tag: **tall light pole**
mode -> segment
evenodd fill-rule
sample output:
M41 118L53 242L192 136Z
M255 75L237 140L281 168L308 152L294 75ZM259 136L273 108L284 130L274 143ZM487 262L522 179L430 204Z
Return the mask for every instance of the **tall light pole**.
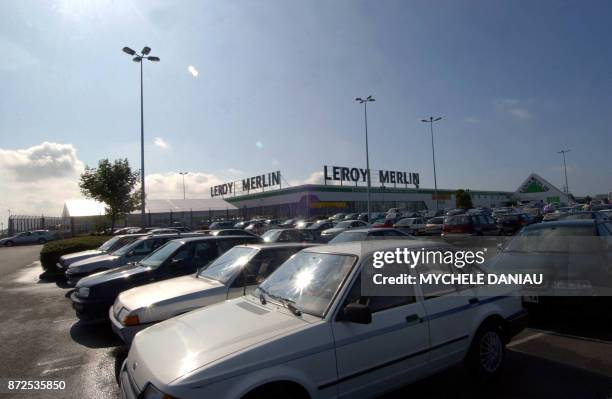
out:
M436 168L435 157L434 136L433 129L433 123L441 120L443 117L436 117L430 116L430 119L423 119L422 122L431 124L430 125L431 138L432 150L433 165L434 177L435 195L436 205L436 213L439 209L439 202L437 184Z
M151 50L148 46L143 48L140 54L128 47L124 47L122 51L133 57L133 61L140 64L140 88L141 132L141 172L140 170L141 178L141 225L143 228L146 224L146 215L145 192L145 178L144 155L144 126L143 103L143 60L147 60L155 62L161 61L159 57L149 56Z
M183 197L184 201L186 199L185 190L185 175L186 175L190 172L179 172L179 173L182 177L183 193Z
M564 171L565 179L565 189L566 197L569 204L569 192L568 181L566 163L566 153L571 151L571 149L566 149L568 150L562 150L557 152L558 154L562 154L563 160Z
M375 99L370 95L364 99L358 97L354 100L364 105L365 136L366 156L367 180L367 207L368 221L370 221L371 213L371 203L370 198L371 180L369 162L369 156L368 133L367 110L367 103L375 101Z

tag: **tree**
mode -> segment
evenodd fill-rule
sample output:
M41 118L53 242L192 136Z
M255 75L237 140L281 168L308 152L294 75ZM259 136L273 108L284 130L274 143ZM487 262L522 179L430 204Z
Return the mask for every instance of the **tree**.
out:
M103 159L98 162L98 167L94 168L86 167L85 171L80 178L79 186L83 195L96 200L105 204L106 215L111 219L111 228L114 229L116 220L138 208L140 203L139 193L134 191L140 175L139 171L132 171L130 167L127 159L116 159L113 164L107 159Z
M456 207L462 209L469 209L473 208L472 200L469 191L470 190L458 189L455 194L456 202Z

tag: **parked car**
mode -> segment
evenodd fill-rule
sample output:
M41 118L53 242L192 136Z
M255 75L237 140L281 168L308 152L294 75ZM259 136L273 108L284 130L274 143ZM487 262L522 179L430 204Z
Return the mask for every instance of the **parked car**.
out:
M210 224L208 228L209 230L213 230L226 229L233 228L236 223L233 221L218 221Z
M231 228L240 229L244 229L252 222L248 221L240 221L236 223L235 223L233 227Z
M424 218L418 217L410 217L401 219L393 225L393 227L402 231L408 234L417 235L423 234L425 230L426 223Z
M182 238L170 241L148 256L133 264L129 264L118 268L97 273L79 280L70 298L78 319L91 320L104 319L108 317L109 310L119 293L131 288L154 282L195 273L198 269L202 267L236 245L261 242L260 238L243 236L225 236L221 237L202 236L198 237Z
M82 278L91 274L106 270L117 268L126 264L138 262L169 241L177 238L195 236L199 234L165 234L163 235L147 235L141 236L131 243L113 252L93 257L72 263L68 267L65 271L66 280L68 285L73 285Z
M395 219L387 218L385 219L380 219L375 221L372 225L372 227L377 228L391 228L393 227L395 223Z
M500 246L500 252L487 263L487 270L496 273L515 273L542 274L543 285L526 287L523 299L529 307L536 309L540 307L550 307L556 309L566 309L588 305L606 305L599 311L610 312L610 290L612 286L612 253L610 245L612 237L612 222L592 219L583 220L561 220L535 224L525 227L504 246Z
M291 219L287 219L282 222L278 224L278 227L283 228L291 228L295 227L296 223L297 223L297 219L289 218Z
M514 235L521 229L525 226L529 225L533 223L533 221L529 215L525 213L508 213L498 217L497 222L498 225L501 230L502 234L509 235Z
M368 213L360 213L357 218L357 220L368 222L374 221L385 217L385 214L380 212L373 212L368 215Z
M94 250L89 250L63 255L60 257L59 261L56 265L58 269L64 271L72 264L79 261L113 252L135 241L141 235L124 235L122 236L114 236L102 244L101 246Z
M55 240L59 238L58 234L54 232L50 232L49 230L34 230L32 231L22 232L12 236L0 239L0 246L12 246L16 245L37 244L43 244L49 241Z
M392 251L398 248L420 249L429 243L415 240L389 241L372 241L366 253L361 243L335 244L304 249L284 263L251 294L175 317L141 331L134 339L127 357L119 371L120 389L124 398L179 397L183 398L328 397L374 397L464 362L471 372L483 379L491 379L503 370L506 343L526 326L527 316L519 296L509 295L486 297L474 288L463 289L464 295L454 295L455 287L433 296L427 289L424 297L420 294L401 296L366 296L361 290L362 269L370 265L373 251Z
M333 215L329 218L329 220L334 221L339 221L343 220L346 214L347 213L337 213Z
M333 238L337 235L346 230L358 228L362 228L369 227L369 224L365 222L356 220L350 220L346 221L342 221L337 224L333 228L327 229L322 231L320 236L323 242L327 242Z
M307 229L312 231L317 234L320 235L322 231L335 227L332 221L328 220L321 220L314 222L311 226L307 227Z
M133 288L119 294L113 306L109 311L109 316L113 329L128 345L137 332L156 323L192 310L250 293L284 262L295 253L311 245L307 244L284 243L286 244L252 244L235 246L217 258L206 267L201 269L195 274L170 279Z
M305 229L311 226L315 223L314 221L300 220L296 222L295 227L295 228L300 229Z
M358 213L349 213L344 216L343 220L357 220L359 215Z
M267 229L266 225L264 221L254 221L249 224L245 229L247 232L250 232L256 235L260 235L264 233Z
M542 209L535 207L537 208L525 208L524 207L523 212L527 213L532 219L534 223L536 223L541 222L543 218L543 214L541 210Z
M545 222L555 221L561 219L566 216L569 212L554 211L554 212L545 213L543 216L542 221Z
M604 220L608 220L605 214L599 211L584 211L582 212L575 212L567 213L559 217L557 220L582 220L587 219Z
M265 243L269 243L282 242L305 243L312 243L317 242L317 235L307 229L303 229L289 228L287 229L271 229L265 232L261 237Z
M448 216L444 219L444 223L442 229L442 236L452 235L456 234L481 236L498 235L502 234L501 230L492 217L487 215L478 215L458 214L453 216Z
M332 239L328 244L333 244L345 242L374 240L387 239L406 239L404 238L412 239L412 237L397 229L389 228L366 228L364 229L355 229L342 232Z
M128 231L139 228L137 227L132 226L128 227L118 228L113 231L113 235L123 235L128 234Z
M150 230L146 233L153 234L179 234L183 232L183 231L173 228L158 228Z
M431 218L426 221L426 224L424 230L424 234L427 235L433 235L437 236L441 235L444 221L444 216L437 216Z

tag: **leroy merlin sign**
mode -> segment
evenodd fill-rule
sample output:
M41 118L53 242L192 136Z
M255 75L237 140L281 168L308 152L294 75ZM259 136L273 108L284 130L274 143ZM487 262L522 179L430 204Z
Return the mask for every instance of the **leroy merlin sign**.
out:
M413 185L418 187L420 183L420 178L419 173L399 171L379 170L370 170L371 174L370 178L373 185L378 185L385 188L385 185ZM359 183L367 183L367 169L354 167L324 166L324 175L325 183L331 181Z

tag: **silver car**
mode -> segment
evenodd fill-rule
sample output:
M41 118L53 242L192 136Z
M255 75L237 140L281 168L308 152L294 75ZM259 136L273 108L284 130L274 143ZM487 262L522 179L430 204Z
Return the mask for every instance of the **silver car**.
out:
M13 236L4 238L0 240L0 246L26 245L27 244L43 244L49 241L59 238L57 234L48 230L35 230L33 231L22 232Z

